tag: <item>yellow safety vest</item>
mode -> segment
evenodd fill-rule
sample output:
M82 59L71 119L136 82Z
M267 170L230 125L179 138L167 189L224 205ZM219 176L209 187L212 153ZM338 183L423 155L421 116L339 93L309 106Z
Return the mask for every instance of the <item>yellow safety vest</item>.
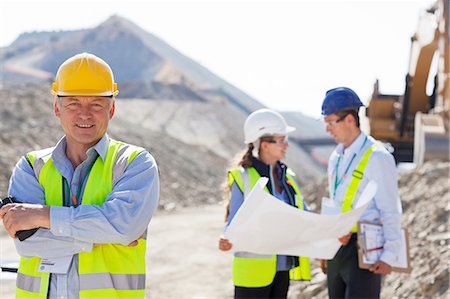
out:
M265 287L272 283L276 273L276 255L260 255L249 253L236 253L233 262L233 269L232 273L234 285L241 287ZM259 179L260 175L255 168L251 167L244 170L243 168L231 170L228 175L228 184L230 188L234 181L243 193L244 191L244 184L241 175L241 171L247 171L251 190ZM309 257L299 257L299 266L290 270L290 279L295 280L311 280ZM297 205L299 209L304 209L303 200L299 189L295 181L289 173L286 174L287 179L293 188L297 196ZM269 192L266 186L264 191Z
M145 290L145 260L146 240L140 239L137 246L132 247L116 244L107 244L95 245L91 252L85 252L79 253L79 264L78 268L80 287L80 299L97 298L144 298ZM121 151L120 158L125 158L128 165L143 149L130 145L125 145L120 142L110 139L105 161L100 156L96 160L87 179L82 204L102 205L112 189L113 169L121 147L127 146L126 151ZM46 299L48 294L50 273L37 272L41 259L37 257L31 258L21 258L16 285L16 298L31 299ZM63 202L63 178L53 164L51 157L43 166L39 174L38 179L44 190L46 205L61 206ZM27 154L27 158L33 167L39 152L32 152Z
M344 213L350 211L361 181L363 177L364 171L373 152L379 148L380 144L375 142L365 153L361 159L359 163L353 172L352 178L348 187L345 194L343 202L341 211ZM358 231L357 224L352 228L352 232L355 233Z

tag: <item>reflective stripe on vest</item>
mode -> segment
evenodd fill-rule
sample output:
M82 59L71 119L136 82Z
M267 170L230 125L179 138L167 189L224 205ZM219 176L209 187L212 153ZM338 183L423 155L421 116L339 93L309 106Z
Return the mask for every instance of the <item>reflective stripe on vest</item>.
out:
M370 158L372 154L380 145L376 143L371 146L368 149L364 154L359 163L353 172L352 178L348 187L345 194L343 202L341 211L344 213L350 211L352 207L355 198L366 167ZM352 232L355 233L357 232L357 224L352 228Z
M19 288L27 290L29 292L40 293L41 277L28 276L21 273L18 273L17 285Z
M233 261L233 279L234 285L244 287L263 287L272 283L276 273L276 255L262 255L246 252L239 252L235 254ZM252 167L245 169L242 167L229 171L228 182L230 188L234 181L243 193L247 189L242 178L242 173L247 172L250 185L249 191L252 189L260 177L259 173ZM311 280L309 259L306 257L299 257L300 266L290 270L290 275L291 279L300 280ZM287 174L287 178L294 190L298 198L297 205L299 209L304 209L302 197L299 189L295 181L291 176ZM268 193L269 191L266 186L264 189Z
M29 275L22 273L19 266L19 271L16 280L16 298L45 299L47 298L47 293L50 273L39 273L35 272L36 275ZM31 263L35 263L36 257L31 259L24 259L26 260L30 260ZM22 259L20 260L20 267L23 264ZM36 265L39 266L39 263Z
M81 290L85 290L108 289L113 288L119 290L137 290L145 288L145 275L141 274L122 274L100 273L93 273L89 274L85 274L80 276L80 286L82 286Z
M145 256L146 240L139 239L137 246L131 247L115 244L109 244L95 245L91 252L85 252L79 253L79 265L78 270L80 282L80 299L95 298L144 298L145 288ZM107 153L104 161L101 157L97 158L87 179L83 195L82 204L102 205L112 190L113 178L119 176L131 162L143 149L110 139ZM40 258L36 257L29 259L21 258L17 280L16 298L47 298L49 278L49 273L36 272L40 263ZM38 175L38 179L44 190L45 199L47 205L61 206L63 201L62 177L53 164L51 157L42 167ZM26 155L29 162L34 167L39 152L32 152ZM40 285L39 290L36 285Z

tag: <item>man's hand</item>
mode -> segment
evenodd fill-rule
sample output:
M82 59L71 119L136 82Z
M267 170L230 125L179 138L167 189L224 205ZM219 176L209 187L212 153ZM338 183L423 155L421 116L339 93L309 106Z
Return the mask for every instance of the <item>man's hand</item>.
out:
M373 265L368 270L376 274L387 275L391 273L392 271L392 267L388 264L380 260Z
M352 235L352 232L351 232L347 234L343 236L342 236L338 239L341 243L341 244L345 246L346 245L347 245Z
M138 245L138 240L141 239L145 239L145 235L144 235L145 233L141 235L138 239L133 241L126 246L133 247L134 247Z
M37 204L31 204L15 203L13 204L8 204L0 209L0 217L3 221L3 224L8 233L12 238L16 238L16 232L22 230L26 230L41 227L46 228L50 228L50 208L51 207Z
M323 273L326 274L327 274L327 260L323 259L321 259L320 262L320 267Z
M134 247L138 245L139 244L138 240L141 239L145 239L145 235L143 233L138 239L134 240L127 245L126 246L130 247ZM106 243L94 243L93 246L98 246L103 245Z
M219 241L219 249L222 251L227 251L231 249L232 247L232 243L230 243L226 238L225 240L222 236Z
M133 241L126 246L130 247L134 247L138 245L138 240L135 240Z

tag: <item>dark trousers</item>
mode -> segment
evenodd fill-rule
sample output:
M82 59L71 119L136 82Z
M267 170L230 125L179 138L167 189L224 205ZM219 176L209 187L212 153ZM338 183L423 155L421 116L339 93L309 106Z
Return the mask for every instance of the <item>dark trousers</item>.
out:
M341 246L334 259L327 262L327 270L328 292L330 298L356 298L360 299L365 298L379 298L381 286L381 275L373 273L365 269L360 269L358 265L357 244L356 236L354 234L349 242L346 246Z
M286 298L289 286L289 271L280 271L276 273L273 282L269 286L252 288L242 287L235 286L235 298Z

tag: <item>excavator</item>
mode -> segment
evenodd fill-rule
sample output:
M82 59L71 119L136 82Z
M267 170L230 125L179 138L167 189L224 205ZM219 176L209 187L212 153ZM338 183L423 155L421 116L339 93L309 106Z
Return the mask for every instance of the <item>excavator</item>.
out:
M449 122L450 118L450 47L449 0L437 0L432 6L423 13L419 20L418 29L411 39L411 46L408 70L405 80L405 94L399 95L380 94L379 89L379 80L375 82L372 96L369 102L366 114L369 120L370 134L375 138L382 141L392 149L397 163L404 162L412 162L418 166L429 160L439 160L448 161L450 156ZM427 95L427 85L429 91Z

